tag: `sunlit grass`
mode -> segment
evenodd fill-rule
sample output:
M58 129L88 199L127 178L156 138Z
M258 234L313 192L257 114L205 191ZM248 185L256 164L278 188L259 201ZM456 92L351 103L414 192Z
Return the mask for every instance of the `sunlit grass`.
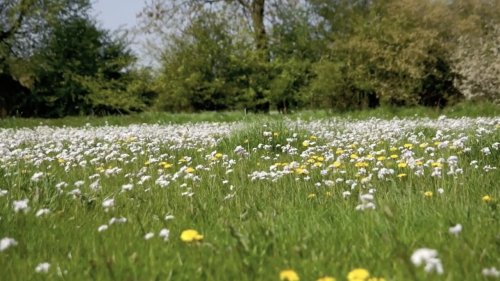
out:
M0 162L0 189L7 192L0 197L0 238L11 237L18 243L0 252L0 280L279 280L282 271L291 270L302 280L316 280L324 275L347 281L348 273L357 268L367 269L372 276L393 280L487 280L481 273L484 268L499 267L499 171L500 155L498 151L500 136L499 119L490 119L465 127L449 130L454 120L447 121L444 128L431 128L420 124L408 132L390 135L399 128L378 120L361 123L346 120L304 123L255 117L226 135L216 132L217 144L183 148L182 140L193 138L191 130L181 136L179 144L174 148L175 139L156 140L157 136L144 137L138 129L109 140L88 141L84 138L72 141L39 143L35 140L17 143L15 138L5 134L0 146L4 157ZM436 249L444 269L443 275L416 267L410 260L411 253L420 248ZM360 195L372 193L375 209L355 210L362 202ZM14 211L15 200L29 199L29 210ZM51 265L46 273L37 273L34 268L45 261ZM379 178L377 168L394 169L394 174ZM448 230L457 224L463 225L463 231L455 235ZM459 172L448 174L454 164L452 156L457 156ZM38 210L48 208L50 213L36 217ZM111 218L125 218L127 222L111 223ZM262 178L251 179L254 172L262 172ZM430 176L437 169L442 171L441 176ZM420 168L425 172L422 176L415 174ZM116 128L108 127L111 137ZM168 241L164 237L165 230L169 231ZM20 155L15 160L6 155ZM97 230L107 224L107 230ZM38 171L44 174L33 178ZM92 186L98 179L98 188Z

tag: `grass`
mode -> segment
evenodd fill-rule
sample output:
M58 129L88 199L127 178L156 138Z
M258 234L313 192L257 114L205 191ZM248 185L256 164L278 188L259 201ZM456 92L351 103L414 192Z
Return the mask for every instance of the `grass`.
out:
M28 118L20 118L12 117L0 119L0 128L37 127L35 126L79 127L88 124L95 126L113 125L120 126L125 126L131 124L182 124L196 122L231 122L240 121L250 123L254 122L273 121L277 121L285 119L301 119L310 120L330 118L335 117L353 119L360 119L379 118L383 119L402 118L420 118L424 117L433 118L437 118L442 115L450 117L479 117L498 116L500 113L500 106L492 103L480 102L482 103L464 102L456 105L442 109L425 107L380 107L375 109L354 111L340 112L325 110L305 110L299 111L286 115L282 115L272 111L271 114L256 114L250 113L246 114L242 111L216 112L204 112L195 114L189 113L180 113L148 112L136 114L103 117L93 116L80 117L76 116L56 119Z
M304 280L314 280L327 275L344 281L353 268L365 268L374 276L392 280L490 280L480 274L483 268L500 265L499 170L483 171L484 166L498 166L500 155L493 147L500 140L499 119L484 127L489 132L477 136L476 126L453 131L443 128L445 135L441 141L454 141L467 134L467 151L434 143L435 129L417 126L414 130L393 138L380 137L378 141L368 141L370 134L353 136L349 128L328 127L322 123L302 127L273 116L249 116L243 128L223 137L215 147L176 148L167 140L160 142L138 136L111 141L101 140L50 141L44 144L34 141L16 142L18 137L6 137L0 147L22 157L16 159L5 157L0 162L0 188L9 192L0 199L0 238L13 237L19 244L0 252L0 280L279 280L280 270L293 269ZM3 120L3 127L33 126L40 122L54 126L77 126L90 122L94 125L109 124L187 122L190 115L171 115L148 113L123 119L109 117L101 119L71 118L60 120ZM444 268L444 274L428 273L409 262L412 252L421 247L436 249ZM366 172L375 174L369 184L363 185L360 180L367 176L355 164L363 160L350 160L356 153L360 157L382 150L387 159L380 161L382 166L395 169L397 173L382 180L377 178L375 160L368 160ZM249 175L256 171L268 171L274 163L287 163L296 162L310 173L291 167L291 174L265 180L251 180ZM413 168L397 166L408 142L414 142L414 159L422 158L425 176L416 176ZM443 177L431 177L432 164L456 154L464 174L446 175L450 165L443 163ZM369 188L375 188L375 210L357 211L358 195L367 193ZM206 113L194 119L208 121L238 121L239 113ZM320 130L337 132L339 136L359 137L357 145L348 138L334 146L330 140L321 137ZM201 242L185 243L179 237L185 229L195 229L205 236ZM30 212L13 212L13 202L28 197ZM109 222L112 217L126 217L127 223L109 225L109 230L98 232L98 227ZM169 178L169 187L162 188L154 182L162 175L171 175L180 174L178 179ZM99 174L101 188L95 191L90 188L90 176ZM43 261L52 264L47 273L35 273L35 267ZM81 195L73 197L68 194L79 180L86 182L80 187ZM463 232L456 236L449 233L448 228L458 223L463 225ZM301 119L322 119L322 113L299 113ZM283 153L281 147L287 143L298 150L298 155ZM165 241L157 235L162 228L170 229L170 239ZM114 207L106 210L101 202L114 198ZM41 218L34 215L42 207L52 211ZM418 144L426 143L435 148L433 156ZM234 150L238 145L246 149L248 156L241 156ZM37 171L45 173L38 182L30 179ZM106 171L115 167L122 169L119 173L106 176ZM122 192L122 186L128 183L135 185L131 191ZM69 184L59 192L55 186L61 181ZM345 181L349 178L358 184L353 190ZM139 185L141 176L150 176L151 180ZM143 238L150 231L156 235L149 241ZM341 167L327 168L336 161L342 161ZM473 159L478 161L478 170L469 165ZM196 168L193 173L181 172L187 167ZM488 202L481 200L486 194L494 199ZM480 151L485 147L492 149L489 155ZM16 154L15 149L25 149L26 153ZM335 181L332 186L326 186L325 180ZM361 113L350 118L367 118ZM344 191L351 191L351 196L344 198ZM176 216L171 220L163 219L169 214ZM390 154L397 154L399 158L390 160ZM425 191L432 191L432 196L424 196ZM160 157L172 167L161 164ZM415 140L412 134L423 133ZM380 120L369 124L377 126ZM285 169L279 164L277 171Z

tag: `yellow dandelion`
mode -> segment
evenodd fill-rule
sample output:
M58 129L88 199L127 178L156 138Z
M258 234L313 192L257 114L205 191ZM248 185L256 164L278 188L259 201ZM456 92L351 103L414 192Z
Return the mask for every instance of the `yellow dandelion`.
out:
M360 157L356 154L351 154L350 157L352 159L357 159Z
M220 158L224 155L221 153L216 153L215 156L215 158Z
M399 168L403 168L407 167L407 163L405 162L401 162L397 164L399 165L398 166Z
M317 137L313 135L312 136L311 135L309 139L315 141L313 140L317 140Z
M316 194L315 193L311 193L309 194L308 194L307 198L311 199L316 197Z
M398 157L398 155L397 154L394 154L390 155L390 158L395 159L399 158Z
M344 153L344 150L339 148L340 149L337 149L335 153L337 154L341 154Z
M337 168L341 166L342 165L341 162L338 161L334 161L336 162L332 162L334 163L332 164L334 168Z
M378 159L376 160L381 161L383 161L387 158L384 156L380 156L376 158Z
M426 191L425 193L424 191L424 196L428 198L431 198L433 196L433 192L431 191Z
M399 150L395 147L390 147L390 149L388 149L392 152Z
M363 161L355 163L355 167L360 168L364 168L369 166L370 165L366 162Z
M312 164L316 162L315 159L311 158L310 157L307 161L307 162Z
M321 162L318 162L314 163L314 166L319 167L323 166L322 165L322 163Z
M180 237L183 242L192 242L199 241L203 240L204 237L198 231L191 229L187 229L182 232Z
M407 174L405 173L401 173L397 175L398 178L402 178L407 176Z
M306 169L302 168L296 168L295 171L295 173L299 175L308 174L308 171Z
M362 268L358 268L349 272L347 277L348 279L348 281L366 281L366 279L368 279L370 275L368 271L368 270Z
M318 156L316 160L320 162L323 162L324 161L324 157L320 156Z
M418 146L421 148L425 148L429 145L426 141L425 143L422 143Z
M311 144L310 143L308 140L306 140L302 142L302 146L307 147Z
M299 281L300 279L298 275L295 271L291 269L286 269L288 270L282 270L279 275L280 279L280 281Z
M433 167L441 168L443 165L442 163L438 162L434 162L430 165Z
M486 203L488 203L492 201L493 199L493 197L489 195L486 195L482 197L482 201Z
M336 279L332 277L328 276L326 276L324 277L318 278L317 281L336 281Z
M413 144L407 143L406 144L405 143L403 147L408 149L412 149L413 148Z
M189 167L185 169L185 172L188 173L192 173L196 170L192 167Z

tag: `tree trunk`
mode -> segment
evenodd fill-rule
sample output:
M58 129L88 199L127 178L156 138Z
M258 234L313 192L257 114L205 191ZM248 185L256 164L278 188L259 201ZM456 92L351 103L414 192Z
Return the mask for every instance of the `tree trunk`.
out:
M265 4L265 0L253 0L251 4L251 8L250 10L251 14L256 46L257 51L261 52L264 57L268 62L269 56L267 48L267 36L264 22Z

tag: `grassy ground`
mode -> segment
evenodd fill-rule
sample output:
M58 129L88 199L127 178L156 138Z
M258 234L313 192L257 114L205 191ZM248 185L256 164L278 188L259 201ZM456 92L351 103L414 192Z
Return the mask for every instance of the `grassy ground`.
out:
M481 274L483 268L500 267L499 171L495 169L499 164L500 119L479 119L470 123L449 119L420 124L417 117L400 122L377 120L360 121L347 119L329 121L325 113L308 113L300 117L313 121L285 121L271 117L250 116L242 125L229 125L234 130L226 135L201 126L186 131L180 126L159 134L142 127L116 132L117 127L107 127L110 138L99 137L92 127L72 129L0 130L0 190L0 238L12 238L18 243L0 251L0 280L280 280L280 271L292 269L303 280L314 280L329 275L339 280L369 280L347 278L354 268L365 268L373 276L392 280L491 280ZM46 124L76 126L89 122L95 125L107 124L149 123L184 122L193 116L145 114L126 118L43 120L2 120L2 127L34 126L40 122ZM419 248L436 249L445 273L428 272L410 262L411 256ZM239 120L242 116L236 113L207 113L193 118L209 121ZM185 229L194 229L204 236L200 241L186 242L179 237ZM204 130L214 134L217 142L212 146L200 143L208 137L197 133ZM29 198L28 209L15 210L16 201ZM47 272L36 272L35 267L44 262L51 264ZM463 225L463 231L454 235L448 229L457 224ZM126 218L126 223L110 223L111 218ZM159 236L162 229L169 229L168 239ZM393 172L379 177L382 167ZM37 216L38 210L50 209L48 214ZM374 198L362 200L360 195L372 194ZM413 116L414 112L394 114ZM103 225L107 225L107 230L97 231ZM368 203L373 203L376 209L369 209ZM431 176L438 170L441 176ZM149 232L155 235L146 240Z
M184 113L174 113L152 112L119 116L93 117L69 117L57 119L23 118L15 118L15 117L0 119L0 128L34 127L42 125L51 126L63 126L76 127L88 124L96 126L111 125L125 126L131 124L181 124L195 122L230 122L241 121L250 123L254 122L283 120L284 118L293 119L306 119L310 120L337 117L341 118L360 119L376 118L389 119L396 117L401 118L419 118L423 117L436 118L442 115L450 117L463 117L496 116L500 115L500 106L489 103L461 103L454 106L442 109L423 107L402 108L396 107L381 107L370 110L342 112L336 112L325 110L303 110L286 115L282 115L275 112L268 114L246 114L242 111L238 112L206 112L194 114Z

